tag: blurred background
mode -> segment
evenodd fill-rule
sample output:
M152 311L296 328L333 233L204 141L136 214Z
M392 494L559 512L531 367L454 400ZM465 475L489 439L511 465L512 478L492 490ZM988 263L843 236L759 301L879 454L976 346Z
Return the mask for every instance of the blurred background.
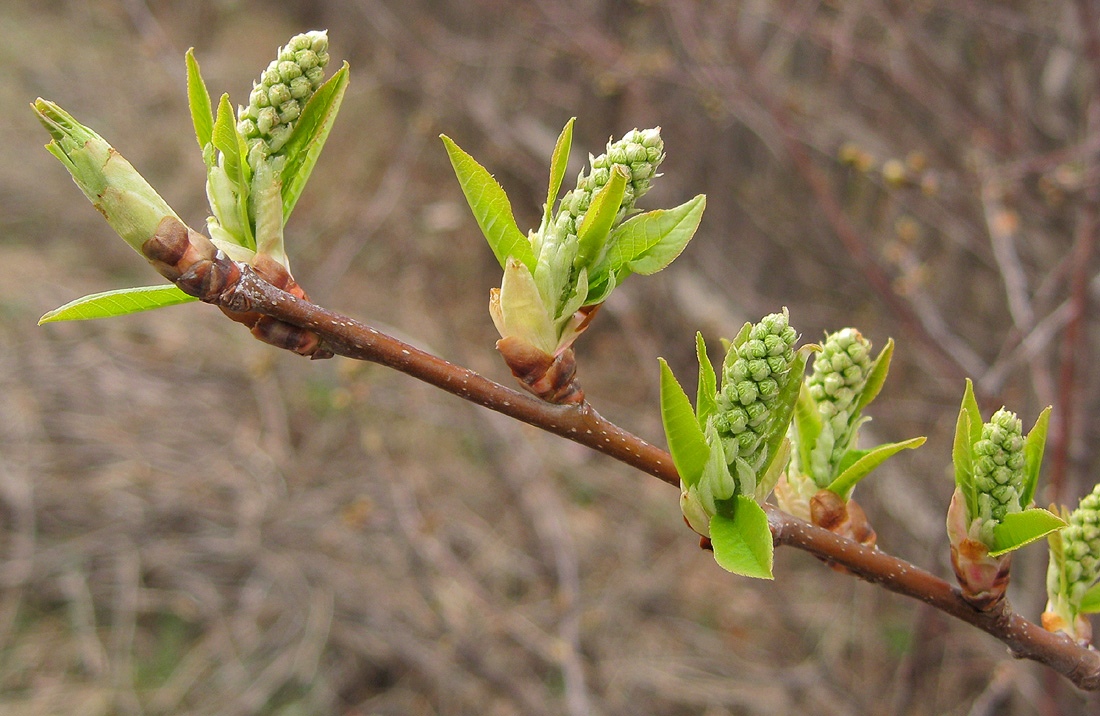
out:
M785 305L806 339L852 324L878 345L897 340L894 368L864 438L878 443L927 434L928 444L891 460L857 491L887 551L949 576L943 517L951 492L950 439L966 375L974 378L987 413L1006 402L1029 426L1044 405L1056 405L1039 501L1072 504L1097 481L1096 233L1100 224L1100 26L1095 3L997 0L664 2L635 0L262 2L243 0L8 0L0 5L0 97L5 113L0 199L0 712L18 715L181 714L527 714L1087 714L1100 704L1040 666L1012 661L1001 642L912 601L831 571L803 553L780 550L774 584L734 578L720 570L681 521L675 490L606 458L473 406L383 368L340 359L312 363L261 344L210 307L193 304L120 319L35 327L40 314L85 293L156 282L156 276L106 226L43 146L48 138L26 105L39 95L56 101L113 143L193 227L205 220L204 171L185 104L183 52L193 45L211 91L244 102L253 80L291 34L328 27L334 65L349 60L353 80L325 152L287 230L295 275L315 300L509 384L485 305L500 271L468 211L437 136L445 131L491 170L510 194L521 228L537 224L554 138L569 116L578 116L570 176L609 139L635 127L662 126L669 159L643 208L669 207L705 191L709 207L695 241L667 272L626 282L578 345L579 376L593 405L622 426L660 444L656 356L692 382L695 330L715 339ZM1045 547L1018 552L1009 599L1034 621L1044 606Z

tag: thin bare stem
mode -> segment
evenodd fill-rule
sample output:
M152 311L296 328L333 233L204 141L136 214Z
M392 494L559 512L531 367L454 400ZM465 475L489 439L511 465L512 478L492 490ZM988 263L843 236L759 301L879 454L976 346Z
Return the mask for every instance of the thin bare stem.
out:
M679 479L669 454L605 420L588 405L553 405L507 388L474 372L427 353L354 320L318 306L269 285L248 267L242 267L239 281L203 299L233 312L257 312L315 333L326 348L339 355L389 366L462 398L569 439L620 460L671 485L678 486ZM804 522L770 506L765 506L775 543L788 545L842 566L867 581L921 601L981 629L1008 645L1014 657L1036 660L1058 671L1083 690L1100 690L1100 653L1079 646L1066 636L1050 633L1009 610L1007 604L988 612L978 611L961 598L959 591L945 581L905 561Z

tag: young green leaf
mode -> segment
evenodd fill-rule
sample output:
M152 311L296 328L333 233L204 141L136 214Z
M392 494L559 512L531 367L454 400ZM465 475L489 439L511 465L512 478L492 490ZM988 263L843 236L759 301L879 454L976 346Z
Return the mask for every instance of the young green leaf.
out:
M243 139L237 131L235 117L227 93L221 96L212 132L212 144L222 154L222 166L236 197L236 217L240 226L242 246L255 250L255 241L252 231L252 223L248 209L248 199L250 187L251 173L247 159L247 149Z
M520 338L532 345L548 353L553 351L558 339L532 274L518 259L512 257L507 261L499 295L499 303L503 325L499 326L502 335Z
M1066 522L1052 513L1042 508L1031 508L1019 512L1007 514L993 529L993 545L988 554L992 557L996 557L1030 543L1066 526Z
M696 403L696 414L698 422L701 428L705 427L708 417L717 410L716 394L717 390L717 380L715 371L707 353L706 344L701 332L697 332L696 339L697 359L700 367Z
M779 448L782 441L786 439L786 435L795 410L795 405L803 383L803 377L809 354L818 346L810 344L797 349L786 379L781 387L776 399L776 405L771 421L768 426L767 451L768 467L779 457Z
M546 203L544 209L543 225L549 225L554 204L557 198L567 168L571 146L573 128L576 117L568 120L557 140L551 159L551 170Z
M977 496L973 481L973 457L971 453L972 441L971 414L967 407L965 396L957 421L952 452L952 458L956 485L962 492L966 500L967 514L972 520L978 513ZM968 378L968 389L970 384Z
M726 570L739 575L765 579L773 579L772 569L773 561L773 540L768 524L767 515L756 501L743 495L738 495L712 518L710 524L710 534L716 562Z
M798 451L800 465L810 465L810 457L822 428L822 422L817 407L803 381L799 391L793 418L798 440Z
M753 497L758 502L764 502L775 487L779 479L785 471L791 456L792 448L791 441L785 436L781 441L772 460L757 483Z
M158 285L114 290L83 296L43 315L39 321L39 325L50 322L93 319L120 316L199 300L182 291L174 285Z
M504 191L487 170L479 164L448 137L441 135L456 175L477 222L502 268L509 257L516 257L530 270L534 272L536 260L529 241L520 231L516 224L510 203Z
M190 48L185 55L189 106L200 150L204 149L211 141L213 130L213 114L210 96L201 74L199 65L194 56L194 48Z
M579 267L586 266L598 257L600 250L608 243L608 236L614 223L626 189L628 177L625 168L621 165L614 165L608 182L597 192L585 213L578 231L578 246L574 266Z
M1031 504L1033 499L1044 451L1048 428L1051 407L1047 406L1039 415L1034 426L1025 439L1026 473L1020 500L1020 504L1025 507Z
M623 268L642 275L648 275L658 272L672 262L683 250L698 228L706 203L705 195L698 195L692 199L673 209L651 211L631 218L616 228L609 239L610 248L606 259L610 270L618 272Z
M349 67L346 61L339 70L316 90L295 123L290 136L278 153L287 158L282 173L282 190L283 220L285 224L298 200L323 148L340 107L349 82Z
M920 446L926 441L926 437L918 437L900 442L880 445L870 450L842 472L827 488L842 498L847 500L855 486L864 477L890 457L904 449L913 449Z
M981 413L974 394L972 381L967 377L962 404L962 409L966 411L969 417L969 427L970 431L969 435L971 443L976 442L981 439L981 435L983 424Z
M698 482L710 454L710 448L692 410L689 399L663 358L659 358L661 375L660 381L660 397L662 421L673 462L685 486L690 487Z
M1087 590L1082 597L1079 607L1080 613L1085 614L1100 613L1100 583L1097 583Z
M873 363L864 387L857 402L856 408L853 414L858 415L867 405L871 403L881 390L888 373L894 347L894 339L890 338Z
M751 333L753 325L751 322L746 322L732 340L725 346L726 350L726 356L725 363L732 364L733 361L737 359L737 355L729 350L730 346L738 348L745 343Z

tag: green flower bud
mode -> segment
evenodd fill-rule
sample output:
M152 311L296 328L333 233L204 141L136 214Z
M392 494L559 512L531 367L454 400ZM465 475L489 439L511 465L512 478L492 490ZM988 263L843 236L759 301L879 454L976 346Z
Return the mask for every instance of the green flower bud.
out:
M979 515L971 516L982 520L982 540L992 545L992 531L995 524L1002 520L1006 514L1018 512L1026 506L1019 503L1025 482L1022 423L1014 413L1003 408L993 415L990 421L983 425L980 439L974 445L974 452L983 456L974 462L974 483L979 491Z
M329 60L327 36L325 32L309 32L292 37L287 45L279 49L278 56L261 75L250 94L248 107L239 108L238 126L250 150L261 142L268 154L277 154L289 138L293 124L299 117L309 99L323 81L324 67Z
M836 477L834 473L842 458L852 448L858 425L856 410L857 400L865 385L872 367L871 344L854 328L846 328L826 336L821 351L814 359L812 375L806 380L806 387L823 420L822 431L810 456L810 465L802 466L819 487L825 487Z
M1069 515L1068 526L1062 533L1066 558L1067 573L1072 570L1066 589L1070 603L1080 606L1081 597L1100 580L1100 483L1091 493L1082 499L1077 509Z
M1081 611L1083 598L1100 580L1100 484L1096 484L1091 493L1081 500L1077 509L1068 515L1066 528L1051 538L1052 547L1047 576L1048 606L1043 618L1044 626L1053 631L1063 630L1076 638L1088 641L1092 631L1087 618ZM1061 550L1053 548L1060 542Z
M797 340L797 333L790 328L786 311L782 313L771 314L750 328L747 339L739 346L731 346L723 365L722 388L717 397L718 411L713 420L713 425L728 447L726 456L731 465L740 460L753 470L757 469L765 459L765 440L781 386L794 359L793 343Z
M633 212L636 200L649 190L652 179L657 176L656 169L665 157L659 127L645 131L633 130L616 142L608 144L606 153L590 159L591 170L587 176L582 172L578 179L576 188L567 193L560 203L559 210L553 221L553 225L561 241L575 240L577 231L594 196L607 184L616 165L622 166L630 177L615 221L616 225Z

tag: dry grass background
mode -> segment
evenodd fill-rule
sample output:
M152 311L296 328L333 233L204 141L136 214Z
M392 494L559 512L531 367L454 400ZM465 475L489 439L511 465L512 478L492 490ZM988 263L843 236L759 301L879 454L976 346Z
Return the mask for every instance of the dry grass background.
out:
M194 227L205 217L201 164L184 103L182 51L193 44L211 89L241 99L279 44L301 29L329 28L334 58L352 62L352 85L326 151L288 229L295 273L315 299L507 383L484 305L499 272L466 209L436 136L444 130L495 172L512 197L521 225L534 224L554 136L569 115L579 116L575 146L598 151L609 135L661 123L670 157L646 207L669 206L705 190L709 207L698 237L671 270L620 288L580 347L581 380L601 413L658 441L656 355L690 376L693 331L729 335L744 321L786 305L806 337L854 323L880 345L892 334L900 344L893 377L873 411L879 441L929 434L927 447L899 457L859 491L886 549L946 575L942 515L950 495L949 436L965 372L979 381L992 408L1006 401L1028 420L1055 398L1063 357L1074 354L1076 396L1061 499L1071 501L1096 479L1095 319L1087 313L1069 353L1062 343L1073 271L1095 273L1095 256L1070 252L1096 214L1097 76L1072 2L569 2L182 2L10 0L0 6L0 99L6 115L0 193L0 704L3 714L534 714L1086 714L1100 707L1033 664L1012 662L998 642L920 606L828 570L804 555L782 550L774 584L724 575L681 523L673 490L632 470L376 367L336 360L312 364L259 344L215 311L195 304L112 321L34 327L41 313L85 292L152 282L153 275L107 228L41 146L47 138L25 105L38 94L57 101L114 143ZM1032 618L1042 609L1043 549L1031 548L1017 560L1012 602Z

